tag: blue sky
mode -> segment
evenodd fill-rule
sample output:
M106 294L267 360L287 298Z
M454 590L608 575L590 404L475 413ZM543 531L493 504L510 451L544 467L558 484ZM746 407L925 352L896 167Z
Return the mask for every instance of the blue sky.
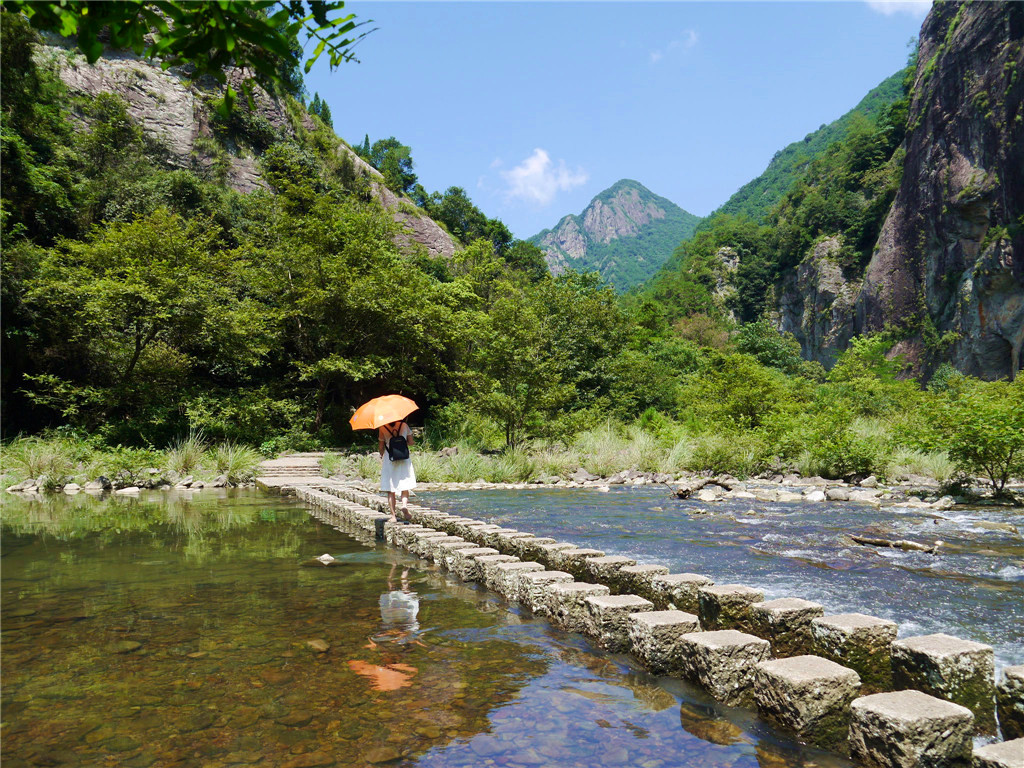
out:
M706 216L745 183L762 172L776 151L848 111L874 86L905 65L908 40L917 37L928 2L363 2L351 0L345 8L378 28L356 48L361 64L343 64L333 71L321 60L306 78L308 93L318 92L330 105L336 132L351 143L394 136L410 147L420 181L430 191L461 185L486 215L503 220L520 239L552 226L566 213L579 213L594 196L621 178L632 178L693 213Z

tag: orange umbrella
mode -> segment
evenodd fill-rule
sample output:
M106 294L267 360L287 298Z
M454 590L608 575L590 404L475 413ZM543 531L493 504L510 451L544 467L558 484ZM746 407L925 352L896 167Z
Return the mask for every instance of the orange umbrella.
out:
M386 395L369 400L358 408L350 419L350 424L353 429L376 429L385 424L403 419L409 414L420 407L412 400L400 395Z

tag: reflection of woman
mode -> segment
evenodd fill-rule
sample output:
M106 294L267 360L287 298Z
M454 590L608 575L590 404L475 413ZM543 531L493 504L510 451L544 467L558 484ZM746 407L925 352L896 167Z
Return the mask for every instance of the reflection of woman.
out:
M395 590L393 580L394 572L397 566L393 565L388 580L388 592L383 593L380 597L381 618L383 623L384 635L395 635L397 639L402 639L416 632L419 628L418 620L419 598L416 592L411 589L408 570L403 568L400 583L400 589Z
M379 430L379 452L382 458L381 491L388 494L391 521L396 521L396 495L400 493L402 516L405 521L411 521L411 516L408 511L409 492L416 486L416 478L411 458L393 461L387 450L388 441L395 436L404 436L409 446L413 444L412 430L403 420L381 426Z

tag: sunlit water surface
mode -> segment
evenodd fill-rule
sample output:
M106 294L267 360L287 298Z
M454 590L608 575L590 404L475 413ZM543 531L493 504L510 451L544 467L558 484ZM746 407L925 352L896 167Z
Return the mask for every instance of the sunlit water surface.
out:
M730 501L707 504L674 498L665 487L619 487L604 493L592 489L444 492L422 493L417 502L447 511L636 559L640 563L667 565L673 573L692 572L703 574L721 584L737 582L762 589L767 598L798 597L822 603L828 613L861 612L897 621L902 636L942 632L994 646L997 667L1024 663L1024 539L1014 529L1024 530L1024 514L1017 508L987 508L938 511L890 507L881 509L850 503L775 503ZM891 540L905 539L927 544L942 541L938 554L857 545L848 537L852 534Z
M8 495L3 499L0 620L2 635L2 761L5 768L34 765L105 766L200 766L261 765L291 768L376 765L427 766L738 766L847 766L842 759L800 746L745 711L720 707L690 685L645 674L628 657L605 655L580 636L557 632L474 586L457 584L424 563L358 534L341 532L312 518L301 504L252 492L203 492L193 495L146 493L141 499L50 496L29 501ZM522 495L521 512L533 508L537 530L564 530L566 510L583 497ZM604 542L623 534L626 551L643 548L627 522L626 506ZM479 497L474 512L516 517L512 510L495 511L499 497ZM336 567L310 566L310 559L329 552L343 563ZM537 511L561 498L561 506L541 516Z

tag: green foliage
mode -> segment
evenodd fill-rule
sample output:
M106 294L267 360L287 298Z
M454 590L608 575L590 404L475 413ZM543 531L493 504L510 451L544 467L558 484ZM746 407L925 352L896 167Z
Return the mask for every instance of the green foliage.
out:
M414 166L410 147L401 144L394 136L376 141L369 150L368 161L383 175L386 185L395 192L404 193L409 192L416 183L417 177L412 171Z
M356 23L354 14L341 16L345 3L331 0L301 0L282 5L273 0L225 0L215 3L197 3L180 0L153 0L149 2L44 2L21 0L3 0L3 11L23 14L33 28L73 38L90 63L96 62L106 46L131 49L138 55L159 60L162 68L188 65L196 79L206 74L225 84L229 66L253 72L255 76L244 80L243 88L249 95L256 81L268 87L281 87L294 94L303 86L297 72L302 56L299 34L316 45L305 65L306 73L324 51L328 51L331 68L355 59L352 49L368 32L356 33L363 23ZM224 113L230 112L237 94L229 84L226 90Z
M238 484L252 481L256 476L258 469L258 465L264 458L255 448L227 441L215 445L209 449L209 462L233 484Z
M741 327L734 339L737 351L750 355L763 365L777 369L793 375L801 371L803 361L800 354L800 345L791 334L779 332L765 320L760 320Z
M809 450L804 466L804 472L828 478L847 478L882 473L884 469L885 447L876 436L859 433L855 428L854 412L839 402L829 402L815 412L808 440Z
M918 444L927 451L945 449L958 471L987 478L995 493L1002 493L1009 478L1024 477L1024 383L1019 379L1013 382L988 382L966 379L957 386L946 388L927 404L924 422L918 433Z

